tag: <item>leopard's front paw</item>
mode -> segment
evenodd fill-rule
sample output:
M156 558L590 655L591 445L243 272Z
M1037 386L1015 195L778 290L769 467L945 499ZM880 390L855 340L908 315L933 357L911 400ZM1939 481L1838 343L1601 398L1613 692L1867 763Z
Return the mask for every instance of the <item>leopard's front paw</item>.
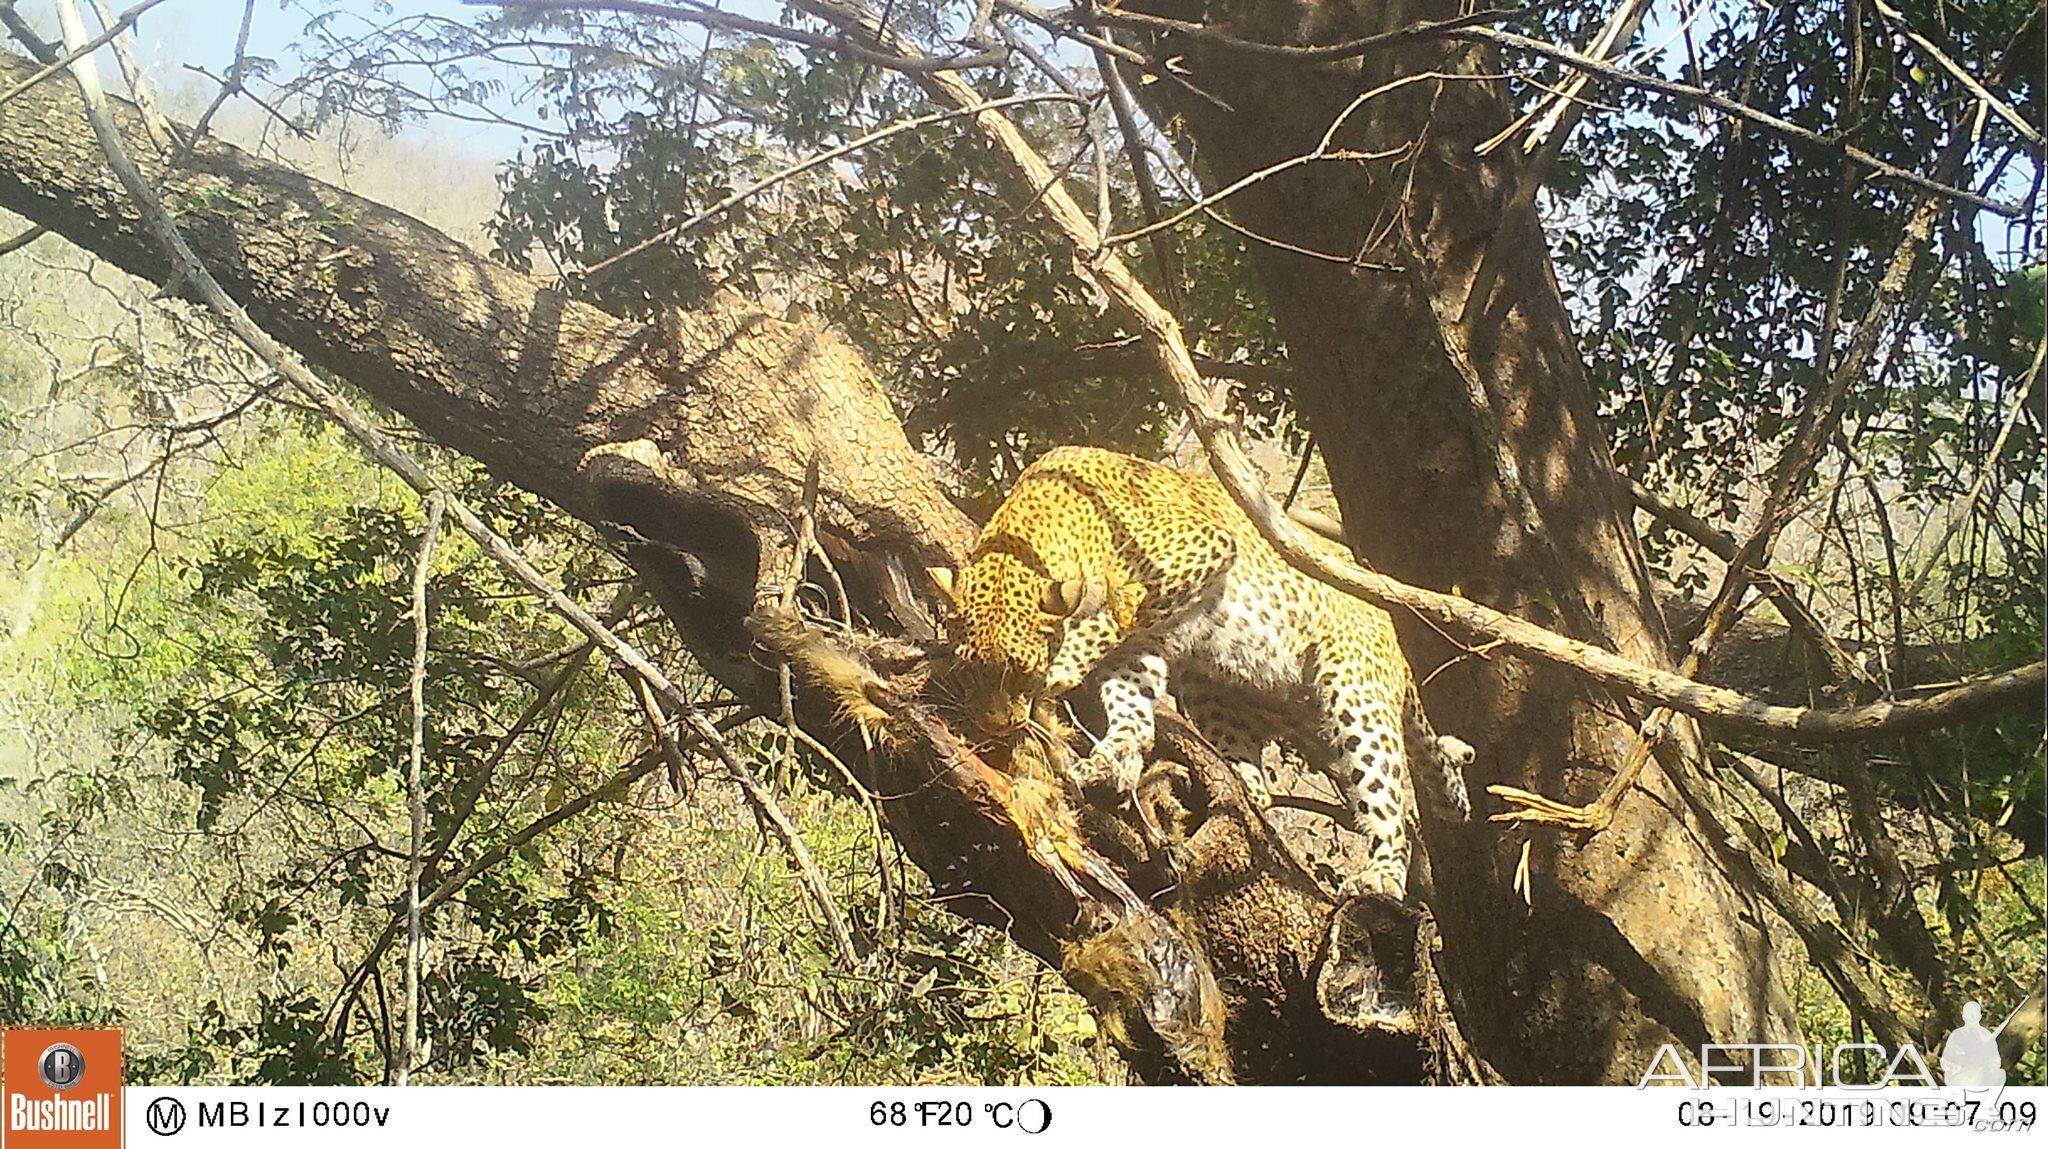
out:
M1137 754L1120 754L1114 751L1099 750L1075 762L1072 768L1073 781L1085 793L1108 793L1121 797L1128 794L1134 789L1142 768L1142 760Z

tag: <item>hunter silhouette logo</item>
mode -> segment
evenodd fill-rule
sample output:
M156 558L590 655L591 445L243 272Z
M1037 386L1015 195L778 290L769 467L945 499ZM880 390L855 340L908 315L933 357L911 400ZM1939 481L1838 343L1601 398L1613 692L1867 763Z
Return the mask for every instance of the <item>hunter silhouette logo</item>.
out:
M7 1149L114 1149L121 1145L121 1030L42 1030L16 1029L0 1031L0 1147Z
M1987 1031L1980 1023L1982 1008L1980 1003L1973 1000L1964 1005L1962 1015L1964 1024L1951 1032L1942 1046L1940 1061L1945 1085L1972 1088L2001 1088L2005 1083L2005 1074L1996 1040L2018 1012L2018 1006L1995 1031Z

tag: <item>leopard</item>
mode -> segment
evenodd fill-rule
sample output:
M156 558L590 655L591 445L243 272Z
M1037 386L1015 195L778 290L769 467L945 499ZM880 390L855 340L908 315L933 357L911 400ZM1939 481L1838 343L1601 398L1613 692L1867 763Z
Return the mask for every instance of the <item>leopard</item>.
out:
M1388 612L1300 572L1286 562L1217 480L1102 448L1063 445L1026 466L984 527L965 567L930 572L952 607L953 674L967 718L989 739L1020 736L1039 723L1044 707L1086 683L1095 685L1105 717L1104 734L1070 772L1083 793L1133 793L1152 747L1158 705L1173 701L1244 781L1255 805L1272 800L1263 765L1266 746L1284 741L1336 786L1353 829L1365 839L1364 864L1344 890L1404 899L1410 868L1410 826L1419 822L1411 774L1419 773L1433 812L1461 822L1471 813L1463 773L1474 753L1462 740L1432 730Z

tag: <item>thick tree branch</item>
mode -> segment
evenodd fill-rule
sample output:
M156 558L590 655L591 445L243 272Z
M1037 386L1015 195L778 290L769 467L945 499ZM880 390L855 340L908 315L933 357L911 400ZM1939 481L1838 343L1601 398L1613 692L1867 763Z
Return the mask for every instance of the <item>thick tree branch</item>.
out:
M1560 45L1475 22L1435 21L1326 49L1249 40L1216 31L1201 23L1122 9L1096 9L1092 14L1104 23L1178 35L1220 47L1302 63L1351 58L1396 40L1441 39L1481 42L1526 52L1561 63L1588 75L1689 101L1750 121L1803 144L1839 154L1874 173L1942 197L2011 218L2025 216L2028 205L1997 200L1900 167L1861 149L1709 90L1646 73L1635 72Z
M904 571L964 559L973 526L945 496L860 359L821 329L780 323L730 298L643 324L622 323L484 260L416 221L209 140L196 143L189 166L172 167L141 150L119 180L108 173L75 91L52 84L0 108L0 203L130 270L205 296L253 347L276 353L265 326L409 417L431 436L596 525L612 528L701 663L739 697L771 709L775 662L745 625L784 574L790 524L815 476L817 536L865 621L911 633L921 614ZM803 690L796 699L796 718L877 796L887 828L942 890L941 906L997 928L1081 985L1089 968L1115 975L1090 998L1108 1015L1127 1018L1148 1077L1227 1081L1221 1008L1202 948L1139 896L1075 829L1059 798L1017 786L932 718L886 749L869 744L831 690ZM452 498L447 514L609 656L648 683L737 781L748 774L700 712L647 659L581 610ZM418 490L435 490L429 477L295 362L287 377ZM405 898L336 1005L344 1010L407 921ZM913 684L924 653L900 640L866 638L876 656ZM1321 923L1302 917L1290 933L1253 939L1259 948L1316 937ZM528 828L542 834L604 797L602 790ZM115 106L99 119L133 138L139 130L130 109ZM153 184L182 211L175 225L151 208ZM1330 1063L1341 1081L1373 1072L1355 1057ZM613 781L619 785L664 765L652 752ZM0 85L31 68L0 56ZM1145 858L1124 852L1119 866L1142 871ZM828 665L865 665L842 651ZM1073 966L1073 946L1092 956Z
M714 726L653 662L583 609L459 499L437 485L420 466L369 421L346 405L298 359L264 332L228 296L188 244L128 154L99 85L96 69L87 56L71 64L87 117L113 171L141 211L147 226L170 252L177 272L248 348L339 425L376 460L430 500L430 520L437 525L443 510L490 556L620 664L630 669L677 709L685 725L718 760L765 824L773 828L808 894L844 945L845 931L828 886L798 831ZM62 0L59 7L68 43L78 42L82 31L71 0ZM423 547L417 583L420 644L424 650L424 578L430 549ZM414 887L406 909L416 947L419 915L425 908ZM414 809L414 861L423 829L423 810ZM408 988L416 988L416 953L408 960Z
M1266 492L1264 481L1245 453L1218 389L1202 377L1176 322L1113 251L1103 247L1093 225L1051 168L1006 118L984 111L975 121L1023 187L1039 190L1045 216L1058 235L1074 247L1081 266L1144 334L1160 368L1180 395L1222 481L1265 536L1292 565L1344 591L1387 608L1406 608L1470 643L1497 642L1512 651L1731 730L1813 744L1897 736L1931 729L2039 698L2047 666L2037 663L1920 699L1833 710L1777 706L1630 660L1469 600L1413 586L1327 556ZM798 0L798 7L835 23L849 35L864 36L877 54L915 52L915 48L880 26L872 12L841 0ZM917 70L913 77L936 100L949 107L971 107L983 101L958 75L945 70Z
M181 229L253 321L304 352L309 360L402 411L426 434L590 522L604 522L585 464L592 452L635 438L654 443L675 480L724 511L774 525L799 502L805 460L817 459L823 479L819 530L864 547L901 550L907 561L940 564L965 555L973 527L931 482L880 487L861 479L885 460L921 458L897 432L887 399L846 347L814 327L780 322L728 297L698 312L667 314L648 324L624 322L501 266L397 212L212 141L199 142L188 165L174 169L146 151L135 156L145 182L181 211ZM48 85L0 108L0 205L58 232L135 275L163 284L174 281L170 262L100 158L72 92ZM764 386L762 362L786 364L792 385ZM0 84L30 73L19 61L0 56ZM679 386L701 401L670 401ZM820 386L844 391L820 404Z

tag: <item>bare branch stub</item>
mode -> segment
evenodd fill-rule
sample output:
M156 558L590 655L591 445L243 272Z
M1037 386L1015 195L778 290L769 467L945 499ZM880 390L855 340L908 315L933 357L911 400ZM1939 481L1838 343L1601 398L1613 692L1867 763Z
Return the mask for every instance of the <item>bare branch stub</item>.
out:
M959 912L1045 905L1035 920L1057 926L1048 935L1028 935L1022 917L995 921L1049 960L1093 1003L1106 1030L1147 1080L1370 1083L1439 1080L1480 1063L1447 1020L1425 913L1390 903L1341 902L1317 881L1251 802L1238 775L1170 708L1162 710L1155 760L1137 796L1170 831L1171 880L1149 860L1136 815L1087 805L1064 784L1016 760L987 759L959 738L922 690L928 669L917 659L881 672L870 654L901 657L884 639L828 636L776 604L764 604L748 623L765 647L789 659L814 700L828 699L880 749L868 757L870 784L893 834L936 880L935 898ZM979 870L1002 885L971 885L960 858L1011 841L1012 860ZM1390 994L1419 1008L1399 1025L1373 1011Z
M1754 123L1805 146L1835 152L1878 175L1938 196L2013 219L2026 214L2025 205L1995 199L1895 165L1855 146L1843 144L1772 113L1693 85L1627 69L1568 47L1491 26L1514 12L1476 13L1473 18L1423 22L1380 35L1334 45L1300 47L1248 39L1222 32L1197 22L1131 11L1104 9L1095 14L1101 21L1158 33L1169 33L1224 48L1304 64L1350 59L1387 44L1424 39L1474 41L1522 51L1566 65L1579 73L1696 103Z
M742 680L762 669L749 663L755 657L750 636L733 624L744 615L765 569L779 569L779 564L761 562L762 540L768 534L762 523L791 511L789 500L790 475L779 476L780 486L771 483L738 492L707 479L717 468L688 466L692 445L684 435L667 436L665 428L659 428L653 453L669 467L656 484L664 495L641 506L614 506L604 484L592 469L576 472L561 465L564 458L574 460L588 442L576 442L573 450L536 451L547 461L528 470L529 479L537 471L554 470L553 482L560 484L552 493L596 520L618 525L638 567L659 569L671 583L664 593L664 605L683 616L695 615L704 626L692 645L729 658L724 669ZM1127 932L1145 937L1136 948L1148 950L1163 943L1176 955L1193 953L1214 965L1225 952L1215 942L1221 934L1214 928L1191 929L1185 922L1187 909L1168 908L1155 918L1129 912L1118 886L1135 893L1144 888L1108 841L1115 831L1104 831L1101 839L1092 831L1087 810L1076 813L1082 824L1079 847L1059 846L1063 824L1057 811L1031 814L1027 804L1020 804L1018 779L982 763L976 767L970 750L945 742L945 725L916 727L916 738L929 743L934 750L917 752L945 768L907 775L902 781L926 789L992 795L997 802L980 826L998 839L1016 838L1026 844L1021 854L1006 854L999 867L1014 865L1029 867L1017 881L1033 888L1022 893L1016 905L1030 906L1032 897L1042 897L1051 927L1039 926L1040 952L1057 955L1047 960L1069 960L1063 913L1070 913L1074 921L1089 916L1066 906L1102 902L1109 921L1139 922ZM646 413L661 408L661 398L681 394L684 387L699 389L693 400L701 400L707 390L723 400L734 394L717 390L722 384L699 377L699 360L712 358L703 344L741 343L768 324L727 316L703 325L714 332L710 339L699 341L677 337L672 325L659 325L645 340L592 341L617 351L616 360L593 365L581 373L562 373L559 378L572 378L596 394L607 380L602 367L623 362L638 367L644 347L657 347L661 364L649 374L655 379L676 384L674 390L655 386L635 396L635 416L646 422L659 418ZM857 588L851 596L871 619L885 630L909 632L909 620L895 602L873 588L888 584L883 572L860 570L858 562L841 557L879 553L899 563L920 550L944 550L962 537L960 528L923 522L893 534L885 530L877 536L854 537L848 522L885 520L887 514L868 515L876 505L899 515L897 526L921 512L903 513L903 507L872 499L859 512L845 515L824 534L825 545L833 550L836 562L844 563ZM1248 841L1259 833L1256 819L1241 825L1226 816L1230 799L1220 794L1232 784L1225 780L1205 796L1196 792L1207 770L1186 770L1191 780L1175 785L1171 769L1166 772L1161 805L1194 803L1207 814L1195 824L1189 840L1234 833ZM507 292L494 319L515 336L521 335L520 320L565 314L591 320L588 308L581 312L543 295L521 298ZM868 636L874 644L861 653L880 682L899 679L909 672L890 660L906 664L893 634L882 637ZM805 712L806 730L836 730L843 736L849 729L827 705ZM1370 939L1385 933L1398 936L1405 929L1414 936L1413 953L1427 953L1425 922L1404 926L1389 920L1383 929L1365 931ZM996 900L976 889L963 899L1002 907L1004 913L991 913L988 918L1006 926L1015 926L1014 904ZM862 497L855 484L837 481L828 485L827 504L839 499L842 508L859 502ZM546 377L551 363L521 347L519 366ZM1175 1028L1171 1020L1153 1020L1140 1009L1138 1019L1127 1023L1133 1028L1150 1027L1159 1035ZM1205 1065L1198 1036L1190 1052L1168 1055L1177 1066ZM1198 987L1180 994L1181 1001L1197 1003L1190 1015L1200 1021L1207 1007L1199 1004L1205 996ZM266 298L258 291L259 307L269 307L272 320L284 307L275 293ZM916 835L927 824L923 814L891 825L907 825L906 833ZM959 861L969 855L932 850L921 856L926 859ZM953 845L970 851L990 840L969 835ZM1051 841L1051 861L1064 868L1056 868L1031 847L1040 841ZM373 271L344 263L343 273L373 280ZM2001 683L2001 690L2028 687L2025 670L2017 678ZM912 796L896 791L885 795L886 804L913 802ZM1311 980L1320 988L1331 966L1327 957ZM515 403L483 404L484 410L524 410ZM517 437L493 426L489 432L520 447ZM496 368L493 363L480 360L476 373L487 378ZM574 435L564 433L543 445L559 449L562 440L574 440ZM1399 964L1368 943L1375 961ZM1148 959L1153 967L1162 968L1183 957ZM1249 964L1261 960L1254 951L1233 954ZM1313 968L1318 950L1311 944L1304 968ZM1234 982L1222 986L1226 997L1243 989ZM605 412L599 411L587 425L603 425ZM309 325L302 322L294 328L301 338L306 338ZM1299 891L1305 905L1315 904L1309 891ZM225 269L237 265L234 259L222 258L218 264ZM607 428L608 433L633 420L625 418ZM573 343L577 332L572 323L565 336ZM2038 668L2027 668L2034 671L2033 688L2038 691ZM379 379L361 380L374 391ZM606 326L598 330L614 335L620 329ZM205 227L204 221L193 222L195 234ZM485 284L492 291L504 285L498 281ZM1183 948L1170 939L1176 936L1189 944ZM1107 862L1107 878L1096 871ZM792 458L805 458L792 445ZM1199 1023L1193 1028L1196 1035L1206 1032ZM859 469L837 471L840 478ZM392 405L405 410L403 397ZM678 531L673 525L679 521L688 529ZM479 277L488 280L493 273L479 272ZM784 444L778 440L774 447L778 454ZM450 417L442 411L438 415L445 423ZM547 416L533 415L536 420L545 423ZM1192 875L1200 869L1196 867L1184 871ZM1161 937L1169 939L1159 944L1152 939ZM1417 960L1418 971L1428 963ZM1020 938L1035 927L1027 926ZM604 508L593 515L592 507ZM848 746L843 739L834 745ZM0 119L8 109L0 108ZM1173 1044L1162 1040L1162 1048Z

